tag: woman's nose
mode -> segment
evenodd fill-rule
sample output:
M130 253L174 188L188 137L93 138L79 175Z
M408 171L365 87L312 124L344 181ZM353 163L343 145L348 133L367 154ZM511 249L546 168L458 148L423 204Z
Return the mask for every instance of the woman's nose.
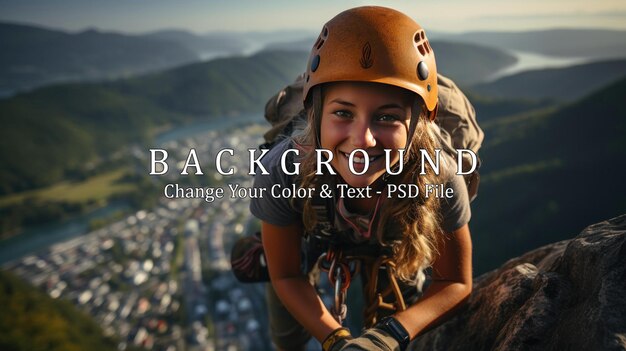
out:
M376 141L370 124L366 122L352 124L354 125L351 131L351 139L352 143L355 148L367 149L376 145Z

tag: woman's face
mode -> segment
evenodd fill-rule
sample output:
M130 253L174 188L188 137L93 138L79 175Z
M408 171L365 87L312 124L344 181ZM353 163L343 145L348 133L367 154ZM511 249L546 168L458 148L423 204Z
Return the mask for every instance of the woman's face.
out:
M336 82L324 86L323 103L320 138L322 148L329 150L334 154L331 164L335 170L347 184L353 187L363 187L371 185L382 175L386 172L384 149L391 149L390 166L400 161L397 150L406 146L411 114L411 104L413 100L413 95L404 89L384 84L360 82ZM349 156L352 151L357 149L362 149L366 151L369 158L369 167L367 172L362 175L354 175L349 168ZM353 165L356 172L361 173L365 166L362 153L356 153Z

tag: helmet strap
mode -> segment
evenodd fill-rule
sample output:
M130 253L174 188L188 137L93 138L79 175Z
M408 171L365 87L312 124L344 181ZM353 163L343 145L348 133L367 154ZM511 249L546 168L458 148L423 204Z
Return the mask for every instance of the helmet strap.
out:
M411 107L411 118L407 135L407 141L405 147L406 152L404 157L408 157L417 125L417 124L422 113L422 109L420 105L419 99L415 99Z
M413 103L411 107L411 119L409 124L409 128L407 134L407 140L405 146L404 164L408 164L410 156L410 148L412 145L413 139L419 118L421 118L422 112L423 110L419 99L416 98ZM386 171L382 176L383 181L387 182L387 181L391 175ZM431 121L434 119L432 115L436 114L436 108L434 111L430 112L429 116ZM399 167L398 163L393 166L392 171L395 173Z
M321 131L322 109L322 95L321 86L314 86L311 91L311 106L310 108L313 116L309 116L310 123L314 123L315 127L315 141L316 143L315 148L321 148Z

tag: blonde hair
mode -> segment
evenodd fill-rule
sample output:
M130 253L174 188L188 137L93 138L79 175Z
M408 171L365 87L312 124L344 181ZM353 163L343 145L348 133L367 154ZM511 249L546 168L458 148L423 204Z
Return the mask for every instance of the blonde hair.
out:
M415 282L422 269L428 267L433 261L437 251L440 230L439 203L434 197L424 197L424 184L435 184L436 176L432 168L427 164L423 175L419 174L422 166L420 150L424 150L430 155L434 155L437 139L429 127L425 107L422 99L416 96L412 109L412 118L420 118L417 122L410 146L406 153L403 172L396 176L390 176L386 179L387 183L402 184L417 184L420 190L418 198L400 198L394 196L386 200L381 208L375 239L382 245L391 247L394 261L396 265L396 276L404 281ZM320 140L323 100L321 86L315 86L312 90L305 104L308 116L308 122L301 133L293 137L297 144L320 148ZM305 188L316 188L318 184L329 183L322 178L331 175L315 176L315 153L307 151L301 160L301 171L299 177L299 186ZM312 231L317 223L315 212L312 208L311 199L305 199L302 205L304 226L307 231Z

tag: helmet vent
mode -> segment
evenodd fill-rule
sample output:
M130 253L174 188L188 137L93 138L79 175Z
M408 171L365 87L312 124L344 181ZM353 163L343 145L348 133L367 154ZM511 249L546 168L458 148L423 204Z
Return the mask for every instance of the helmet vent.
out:
M327 27L324 27L314 46L317 49L315 50L319 50L322 47L325 42L325 39L327 39L328 35L329 32Z
M320 38L320 40L318 40L318 42L316 46L316 49L319 50L323 45L325 41L324 40Z
M414 37L414 41L416 44L420 44L418 43L425 38L425 36L424 31L420 31L416 33L415 33Z
M318 50L321 48L324 43L324 41L320 35L314 45L315 49Z
M426 53L423 45L421 43L419 46L418 44L418 49L422 56L424 56Z
M429 43L430 42L426 39L425 32L422 30L414 34L414 41L416 45L417 48L422 56L424 56L432 52L432 48Z

